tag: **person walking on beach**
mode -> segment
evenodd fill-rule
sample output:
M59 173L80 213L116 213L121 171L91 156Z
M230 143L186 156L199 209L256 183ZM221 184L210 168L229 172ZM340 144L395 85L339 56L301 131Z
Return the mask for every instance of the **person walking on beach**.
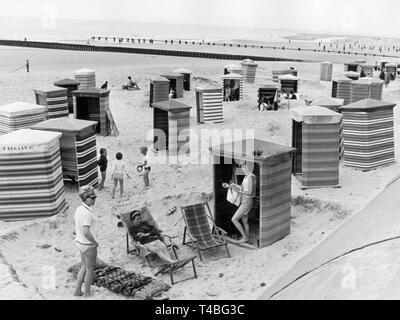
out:
M256 192L256 178L249 166L245 161L244 163L238 166L244 171L245 176L240 186L234 183L228 184L229 183L224 183L221 185L225 188L230 188L240 194L241 194L241 201L239 207L233 216L231 220L240 233L241 237L238 241L238 243L243 243L248 242L249 238L249 230L248 215L253 207L254 199Z
M74 217L75 227L75 241L81 256L81 266L77 278L77 284L74 296L83 296L82 287L83 281L85 284L84 296L89 298L92 279L92 274L97 258L97 250L98 244L94 237L94 227L96 220L93 209L92 208L95 203L97 197L93 187L89 186L80 187L79 196L82 201L81 205L76 209Z
M143 156L143 163L137 167L140 167L145 170L144 171L143 180L144 178L145 189L149 189L150 188L149 179L149 173L151 169L151 167L149 163L148 150L148 148L146 147L142 147L141 146L140 151Z
M112 191L112 199L116 198L115 197L115 192L118 184L119 182L120 190L120 194L121 198L123 196L124 188L124 177L126 174L128 178L131 179L130 175L126 172L126 165L124 161L122 160L123 156L121 152L117 152L119 153L116 153L116 161L113 162L112 171L112 176L114 184Z
M26 69L28 74L29 72L29 67L30 69L29 60L26 60Z
M104 184L106 179L106 172L108 163L107 156L107 151L105 148L101 148L100 151L100 157L98 161L97 160L97 164L100 168L101 176L102 179L99 187L99 191L100 191L104 188Z

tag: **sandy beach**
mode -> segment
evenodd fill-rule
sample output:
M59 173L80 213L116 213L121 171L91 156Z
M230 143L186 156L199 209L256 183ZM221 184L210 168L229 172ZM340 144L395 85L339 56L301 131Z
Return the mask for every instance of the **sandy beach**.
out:
M184 225L179 209L171 216L164 215L168 209L201 201L213 191L211 164L196 165L190 164L153 165L150 177L151 189L144 190L142 177L136 172L136 165L141 162L139 147L147 145L146 136L152 125L152 110L149 106L149 79L181 67L192 70L193 88L208 83L220 83L224 65L233 61L159 56L88 52L68 52L52 50L0 47L0 105L18 101L36 103L33 90L63 78L73 78L73 71L83 68L96 69L97 87L107 80L110 88L110 107L120 134L118 137L97 135L97 148L107 148L110 161L117 151L122 152L132 178L126 182L126 191L123 198L111 199L111 176L107 178L105 189L99 192L94 210L99 219L99 258L108 263L141 274L152 276L156 270L149 267L144 259L125 254L125 231L117 226L117 214L127 207L135 208L146 205L166 233L178 237L174 240L180 245L179 256L184 258L193 255L191 249L181 245ZM202 261L195 259L199 278L174 285L163 295L171 299L223 300L257 299L265 289L300 259L364 206L400 171L398 145L400 134L399 105L394 110L396 153L396 164L365 172L346 167L340 162L340 188L327 188L302 190L295 178L292 178L292 218L290 235L268 247L256 250L249 250L230 244L231 258L212 260L225 253L219 250ZM66 268L80 261L79 253L75 247L72 233L74 229L73 215L80 202L77 191L66 189L66 197L69 207L67 212L50 218L21 222L0 222L0 299L73 299L75 280ZM258 62L256 84L244 84L244 99L239 102L223 103L224 124L198 125L196 121L195 92L184 92L184 97L177 100L192 106L190 124L195 133L202 129L254 129L255 137L288 146L291 146L291 121L288 108L261 112L257 110L257 92L259 85L272 77L271 71L293 66L299 72L299 100L291 106L301 104L303 99L330 96L331 82L319 81L320 63ZM343 74L343 63L358 57L307 53L311 61L334 61L333 76ZM397 78L384 89L383 100L400 104L400 82ZM127 299L103 288L93 287L94 299ZM141 91L123 91L119 88L129 74L138 80ZM44 280L47 269L55 272L55 286L47 286ZM31 72L9 72L24 64L26 59L30 60ZM190 276L191 270L187 267L178 277ZM168 275L156 277L169 283ZM201 149L205 157L209 150ZM287 52L279 52L283 58Z

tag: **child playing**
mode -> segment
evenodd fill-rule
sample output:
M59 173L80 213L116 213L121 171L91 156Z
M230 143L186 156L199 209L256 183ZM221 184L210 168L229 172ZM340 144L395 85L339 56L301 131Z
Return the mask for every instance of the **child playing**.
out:
M121 198L123 194L123 190L124 186L123 181L125 175L125 173L130 180L131 178L127 172L126 171L125 161L122 161L123 156L121 152L119 152L115 155L117 160L113 162L112 171L112 177L114 181L114 184L112 192L112 197L114 200L116 188L119 181L120 187L120 192Z
M150 188L149 181L149 173L151 169L150 165L149 164L149 158L147 154L148 152L148 148L146 147L142 147L141 146L140 151L143 156L143 163L138 167L142 167L144 169L144 173L143 177L145 186L145 190L146 189Z
M107 151L105 148L101 148L100 151L100 157L98 161L97 160L97 164L100 168L101 176L102 179L99 187L99 191L103 189L106 178L106 171L108 163L107 156Z

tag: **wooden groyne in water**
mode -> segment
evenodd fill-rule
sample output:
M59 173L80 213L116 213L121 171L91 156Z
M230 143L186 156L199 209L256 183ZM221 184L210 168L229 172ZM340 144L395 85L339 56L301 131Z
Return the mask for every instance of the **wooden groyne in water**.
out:
M312 62L307 60L284 58L236 54L216 53L193 51L159 49L131 47L111 46L107 46L84 44L63 43L57 42L24 41L16 40L0 40L0 45L7 46L25 47L32 48L51 49L60 50L83 51L104 52L125 53L135 54L158 55L175 56L186 57L190 57L211 59L238 60L251 59L255 61L280 61L303 62Z

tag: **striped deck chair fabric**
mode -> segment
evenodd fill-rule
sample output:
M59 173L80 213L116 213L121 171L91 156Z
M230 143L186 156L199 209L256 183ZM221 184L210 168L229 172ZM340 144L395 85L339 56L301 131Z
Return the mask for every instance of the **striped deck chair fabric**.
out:
M192 244L198 249L199 253L200 260L202 260L202 257L200 253L201 250L205 250L225 245L227 251L228 257L230 257L226 241L222 234L218 232L219 228L216 226L214 221L211 216L207 215L205 208L207 207L208 211L210 212L208 204L204 203L197 204L181 207L181 211L186 225L184 236L184 244L185 242L186 229L188 232L188 234L192 241ZM213 228L210 227L210 224L208 219L210 219L213 225Z

